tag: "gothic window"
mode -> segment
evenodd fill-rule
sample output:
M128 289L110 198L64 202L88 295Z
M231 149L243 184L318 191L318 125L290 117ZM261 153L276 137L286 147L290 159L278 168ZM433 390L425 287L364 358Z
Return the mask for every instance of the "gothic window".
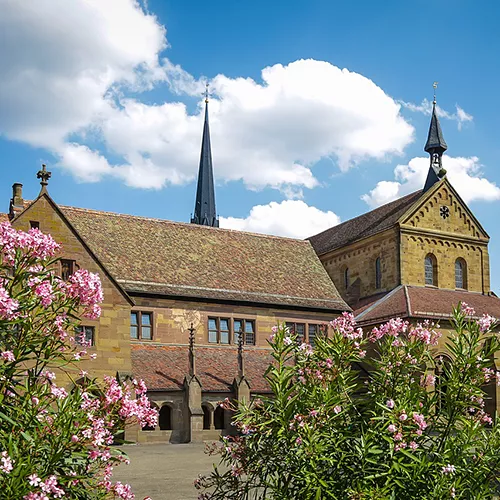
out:
M437 262L435 256L429 253L425 258L425 285L432 285L437 286Z
M172 430L172 408L168 405L163 405L159 413L159 424L160 430Z
M344 271L344 287L347 289L349 287L350 281L349 272L349 268L346 268Z
M131 339L140 340L152 340L152 313L148 312L133 311L131 312L130 327L130 335Z
M380 257L378 257L375 262L375 274L376 280L375 278L376 284L376 289L380 289L382 287L381 284L382 280L381 267L381 261Z
M467 287L467 269L466 262L460 258L455 261L455 288L466 289Z

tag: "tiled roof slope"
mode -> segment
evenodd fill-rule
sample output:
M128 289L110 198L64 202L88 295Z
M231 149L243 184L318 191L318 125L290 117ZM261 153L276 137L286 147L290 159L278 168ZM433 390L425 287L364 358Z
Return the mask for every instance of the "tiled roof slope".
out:
M99 259L120 284L129 292L142 292L181 297L191 297L240 301L328 310L348 310L349 308L341 298L309 242L295 239L277 237L134 216L69 207L60 207L61 210Z
M188 372L188 351L187 346L132 345L131 355L132 359L132 369L134 377L143 379L150 391L173 390L182 389L184 378ZM196 363L196 373L202 385L203 391L227 392L231 390L232 384L238 373L237 348L195 347ZM264 378L265 373L272 360L270 349L246 349L244 352L245 374L252 392L269 392L270 388Z
M493 295L484 295L480 293L456 290L448 290L426 287L404 285L396 288L377 301L362 310L355 311L356 320L361 324L367 325L385 321L392 317L414 318L445 319L451 318L452 308L457 306L459 302L466 303L475 309L477 317L487 314L500 318L500 299Z
M412 204L416 202L422 193L420 190L384 205L364 214L340 224L308 238L319 256L320 255L353 242L367 237L392 227Z

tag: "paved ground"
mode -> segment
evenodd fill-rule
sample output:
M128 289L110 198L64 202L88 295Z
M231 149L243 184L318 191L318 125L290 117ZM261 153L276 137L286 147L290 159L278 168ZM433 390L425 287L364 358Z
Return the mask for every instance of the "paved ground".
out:
M200 474L208 474L212 469L213 462L217 460L217 456L211 457L204 453L204 444L144 444L142 445L127 445L122 448L127 454L131 462L129 466L121 465L114 470L113 479L117 481L125 482L131 485L136 496L136 500L142 500L149 495L153 500L196 500L198 494L193 485L194 479Z

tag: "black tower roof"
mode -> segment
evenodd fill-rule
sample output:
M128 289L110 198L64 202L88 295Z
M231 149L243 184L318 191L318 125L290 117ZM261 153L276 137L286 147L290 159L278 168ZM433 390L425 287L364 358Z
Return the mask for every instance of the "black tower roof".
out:
M444 139L443 135L437 114L436 109L436 100L433 103L433 108L430 126L427 141L425 145L424 150L430 154L437 153L442 155L447 149L447 145Z
M212 160L208 114L208 94L205 100L205 114L198 178L196 198L194 214L191 220L191 223L208 226L219 227L219 222L217 218L215 202L215 193Z

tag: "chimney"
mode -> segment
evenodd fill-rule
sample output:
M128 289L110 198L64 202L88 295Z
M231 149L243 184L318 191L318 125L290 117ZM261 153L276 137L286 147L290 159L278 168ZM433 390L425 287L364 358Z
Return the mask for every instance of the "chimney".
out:
M12 199L10 200L9 213L9 218L12 219L24 210L24 203L22 191L23 185L20 183L14 183L12 187Z

